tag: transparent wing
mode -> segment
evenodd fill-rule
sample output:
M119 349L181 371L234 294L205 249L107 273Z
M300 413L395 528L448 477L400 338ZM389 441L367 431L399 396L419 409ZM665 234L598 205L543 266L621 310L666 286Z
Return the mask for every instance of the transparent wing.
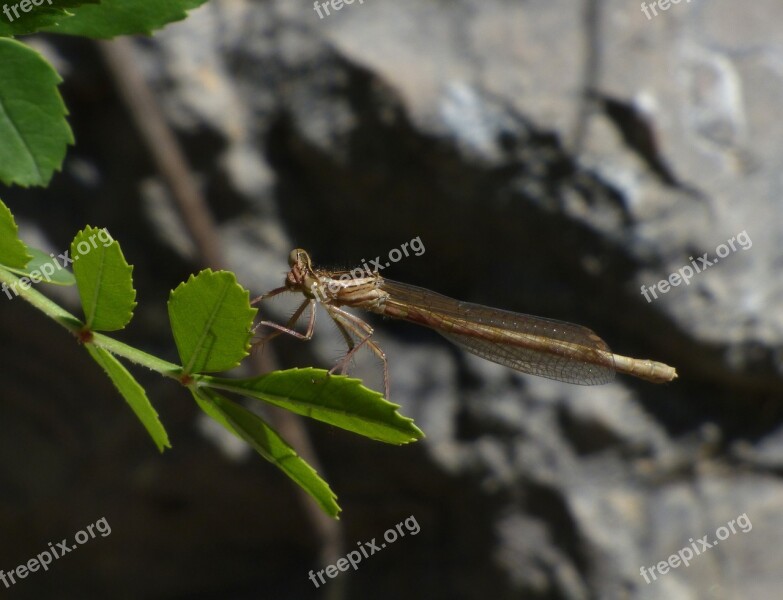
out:
M575 384L594 385L606 383L614 379L615 372L612 354L606 343L588 328L570 323L501 310L453 299L419 287L384 279L379 287L390 294L384 314L430 327L464 350L486 359L522 372Z

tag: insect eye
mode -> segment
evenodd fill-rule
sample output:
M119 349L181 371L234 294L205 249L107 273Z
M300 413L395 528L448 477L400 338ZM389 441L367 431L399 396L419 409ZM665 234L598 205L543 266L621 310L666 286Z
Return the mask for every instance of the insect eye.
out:
M299 257L303 250L297 248L291 251L289 255L288 260L289 267L293 267L299 263Z

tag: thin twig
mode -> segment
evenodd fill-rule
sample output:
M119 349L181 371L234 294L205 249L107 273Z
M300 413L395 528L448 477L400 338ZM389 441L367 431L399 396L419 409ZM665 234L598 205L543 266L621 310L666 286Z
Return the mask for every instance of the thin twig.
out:
M145 144L179 208L184 224L192 237L205 266L218 270L224 268L223 253L216 225L205 199L199 190L182 150L151 90L137 66L133 44L130 40L120 38L110 42L100 41L98 45L117 87L120 96L131 114ZM322 564L333 564L344 553L341 525L322 512L305 492L296 487L307 517L319 535L321 550L319 558ZM297 449L298 453L320 473L324 472L310 438L299 417L286 411L274 411L272 418L275 426ZM260 373L274 370L274 360L266 353L258 353L253 369ZM344 587L331 582L328 597L335 600L344 596Z

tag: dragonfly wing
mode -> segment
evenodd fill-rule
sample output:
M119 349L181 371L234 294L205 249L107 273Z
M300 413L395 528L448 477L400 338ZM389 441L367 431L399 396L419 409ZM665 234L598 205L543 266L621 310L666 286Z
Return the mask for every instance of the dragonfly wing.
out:
M525 373L574 384L585 385L598 385L608 383L614 379L615 373L614 367L575 359L555 354L544 354L538 351L491 341L453 332L437 331L444 337L461 348L480 357ZM598 359L606 362L605 358Z
M409 308L409 320L425 324L430 320L433 329L464 350L486 359L523 372L570 383L585 385L606 384L614 379L615 372L612 354L606 343L589 328L566 322L512 312L457 300L414 286L384 279L380 287L390 294L390 302L399 302ZM546 339L549 348L547 352L524 346L528 339L534 347L536 340ZM486 339L488 327L492 330L494 339ZM578 358L573 351L575 346L579 348Z

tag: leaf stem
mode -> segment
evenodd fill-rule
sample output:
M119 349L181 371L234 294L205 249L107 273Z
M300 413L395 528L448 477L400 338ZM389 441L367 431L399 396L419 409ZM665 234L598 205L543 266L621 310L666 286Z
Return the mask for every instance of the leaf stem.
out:
M85 326L83 322L37 290L25 283L27 290L22 285L19 278L4 268L0 266L0 283L6 284L4 291L8 290L12 291L71 332L77 339L83 333ZM159 358L100 333L94 332L91 343L116 355L123 357L136 364L146 367L159 373L164 376L178 379L182 372L182 367Z
M3 287L3 292L7 294L11 292L24 299L77 336L84 324L73 315L36 290L28 283L22 284L20 278L10 272L3 267L0 267L0 283L6 284Z

